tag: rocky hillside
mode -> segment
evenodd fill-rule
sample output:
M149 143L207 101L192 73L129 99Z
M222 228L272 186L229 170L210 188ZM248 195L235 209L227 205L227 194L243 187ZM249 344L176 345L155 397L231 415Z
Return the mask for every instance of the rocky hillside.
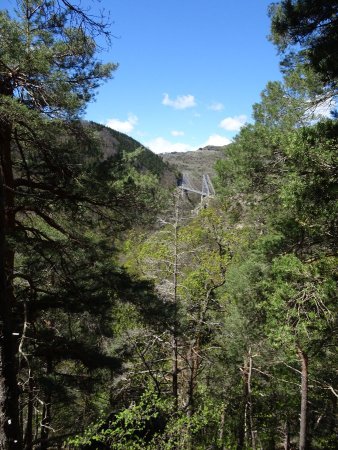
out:
M161 154L161 156L164 162L168 163L176 169L179 173L188 175L190 181L197 190L201 189L202 185L202 180L203 174L208 174L212 180L215 174L214 166L217 160L224 158L224 147L208 146L207 147L201 148L195 151L183 152L177 152Z

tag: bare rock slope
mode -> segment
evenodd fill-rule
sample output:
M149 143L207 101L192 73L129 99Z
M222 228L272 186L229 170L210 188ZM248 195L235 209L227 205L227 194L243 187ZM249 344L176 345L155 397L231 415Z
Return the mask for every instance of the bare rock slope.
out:
M214 168L216 161L225 157L224 147L209 146L202 148L195 151L164 153L160 155L164 161L175 167L178 172L182 174L187 175L192 185L198 190L200 190L202 186L202 180L203 174L208 174L212 180L215 175L215 170Z

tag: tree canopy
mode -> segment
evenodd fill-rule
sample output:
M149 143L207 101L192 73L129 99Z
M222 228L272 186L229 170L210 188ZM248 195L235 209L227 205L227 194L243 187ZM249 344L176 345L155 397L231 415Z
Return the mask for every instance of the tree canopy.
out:
M336 317L337 253L337 164L338 132L337 117L319 114L318 105L336 97L337 2L284 0L271 7L272 39L284 56L283 80L268 82L253 110L253 121L239 132L216 165L216 196L203 197L197 205L182 188L176 186L175 172L154 155L131 138L82 120L83 111L101 83L110 78L117 65L100 63L98 39L109 38L108 23L67 0L19 0L14 12L0 11L0 370L0 448L6 450L45 450L49 448L178 450L231 449L335 449L337 428Z
M336 54L338 43L338 5L336 0L324 0L320 1L312 0L284 0L280 2L272 4L270 10L270 14L272 18L271 26L272 34L271 38L281 52L285 53L289 50L289 56L283 62L288 64L293 55L297 54L317 72L321 75L322 80L330 85L334 92L337 93L337 88L338 68Z

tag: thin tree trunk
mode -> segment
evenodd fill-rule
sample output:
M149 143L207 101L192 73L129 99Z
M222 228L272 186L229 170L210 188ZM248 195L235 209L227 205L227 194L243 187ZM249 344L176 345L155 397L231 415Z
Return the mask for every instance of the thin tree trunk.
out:
M47 450L48 448L48 443L49 431L51 419L51 396L49 393L46 397L46 400L43 406L42 418L41 425L41 430L40 439L41 443L40 446L40 450Z
M174 336L172 340L172 393L174 401L174 410L176 414L178 411L178 345L176 336Z
M8 280L12 279L14 260L14 252L8 247L7 238L14 230L14 201L13 178L11 158L11 125L2 122L0 126L0 150L1 162L0 185L0 328L0 433L0 449L7 450L22 449L22 440L19 416L19 392L17 382L16 344L14 340L13 315L14 299L12 285Z
M299 450L308 450L307 422L307 407L308 399L307 401L308 393L308 358L305 352L298 348L298 353L301 364L301 403L300 422L299 445Z
M253 362L251 352L251 347L249 350L248 360L249 358L248 371L247 382L248 386L247 390L248 396L248 411L250 428L250 432L252 449L254 450L256 449L256 445L255 432L253 424L252 400L251 382L252 372L252 366Z
M18 345L19 361L19 372L22 367L22 362L24 359L28 373L28 379L26 384L28 388L27 390L28 394L25 426L24 428L24 419L21 420L21 425L22 431L25 427L24 435L23 444L24 450L32 450L33 434L33 422L34 382L30 366L30 362L28 356L25 352L24 348L27 337L27 331L29 326L28 309L27 304L28 303L24 302L24 324L19 346ZM23 417L24 409L24 401L20 408L21 412L20 413Z
M189 371L188 377L187 396L187 416L192 417L194 410L194 401L195 381L198 363L197 358L198 344L194 339L189 349L188 356L187 355Z
M48 441L49 433L51 422L51 411L52 393L49 387L47 387L47 391L45 397L45 401L43 407L42 419L41 424L41 441L40 450L48 450ZM53 369L51 358L47 358L47 363L46 374L47 376L51 374Z
M195 382L197 374L199 362L199 355L198 357L199 349L199 342L194 339L191 343L187 356L188 370L187 384L186 397L186 414L188 418L192 418L194 413L195 393ZM188 434L186 446L186 450L191 450L194 448L194 444L193 435L191 431L191 425L189 425L188 430Z
M284 450L290 450L290 427L288 419L285 424L285 431L284 446Z
M178 238L179 216L179 211L178 198L176 198L175 209L174 234L174 249L173 280L173 291L174 313L174 321L172 343L172 390L174 401L174 409L177 414L178 410L178 341L177 330L178 298L177 294L178 280Z
M237 450L243 449L246 440L246 446L251 448L255 450L256 446L256 439L255 432L253 428L252 403L251 387L252 365L252 360L251 349L249 349L248 357L245 357L243 366L241 370L243 382L243 408L242 415L239 426L238 431Z
M29 370L28 389L28 399L27 410L26 425L24 439L24 449L27 450L32 450L33 434L33 428L34 398L34 381L31 372L31 370Z
M224 405L223 405L221 417L219 431L219 448L221 449L225 449L224 445L223 447L224 433L225 426L226 410L226 405L224 401Z
M240 416L239 425L237 431L237 445L236 449L241 450L244 448L245 440L247 432L247 411L248 393L247 388L248 390L247 375L248 377L246 360L244 360L244 365L241 369L241 373L243 382L243 394L242 398Z

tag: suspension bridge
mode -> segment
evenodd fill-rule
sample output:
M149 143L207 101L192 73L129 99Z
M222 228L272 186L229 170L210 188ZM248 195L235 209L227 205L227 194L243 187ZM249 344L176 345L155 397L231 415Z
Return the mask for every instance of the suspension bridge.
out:
M204 198L211 198L215 196L215 191L212 183L210 178L208 174L203 174L202 179L202 185L201 189L196 188L196 186L192 183L191 178L187 172L183 172L182 177L179 183L179 187L182 191L182 195L185 193L191 192L197 194L201 196L201 201Z

